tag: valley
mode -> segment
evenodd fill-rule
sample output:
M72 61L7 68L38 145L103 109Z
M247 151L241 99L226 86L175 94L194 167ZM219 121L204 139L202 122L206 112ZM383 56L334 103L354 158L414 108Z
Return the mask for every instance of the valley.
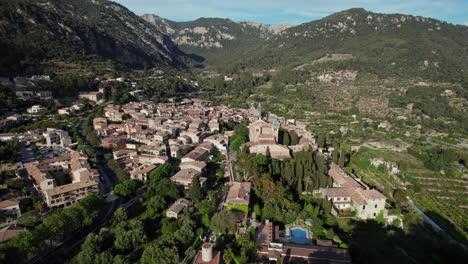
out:
M210 17L181 22L145 12L137 14L117 2L105 0L16 0L0 2L0 263L62 263L73 264L104 263L196 263L314 263L318 261L348 263L462 263L468 255L468 189L468 72L468 27L421 16L377 13L354 7L301 24L284 23L274 24Z

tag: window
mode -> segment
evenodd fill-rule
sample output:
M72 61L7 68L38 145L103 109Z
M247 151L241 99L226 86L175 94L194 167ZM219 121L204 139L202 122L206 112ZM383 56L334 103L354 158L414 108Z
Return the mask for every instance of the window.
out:
M377 208L377 204L375 204L375 208Z
M365 209L365 205L363 205L362 209L364 210Z
M374 218L376 215L376 213L373 213Z

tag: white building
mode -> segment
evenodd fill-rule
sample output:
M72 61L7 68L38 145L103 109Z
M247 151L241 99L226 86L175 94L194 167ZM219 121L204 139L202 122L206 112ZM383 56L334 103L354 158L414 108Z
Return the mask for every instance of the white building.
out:
M38 113L47 111L47 108L39 105L34 105L26 110L28 111L26 112L31 113Z

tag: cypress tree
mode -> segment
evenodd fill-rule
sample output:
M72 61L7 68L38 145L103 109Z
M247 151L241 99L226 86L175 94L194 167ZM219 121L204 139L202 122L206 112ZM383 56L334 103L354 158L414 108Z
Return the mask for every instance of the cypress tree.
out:
M290 145L291 142L289 133L287 132L289 131L284 131L283 138L283 145Z
M188 195L192 200L193 201L200 201L202 198L202 191L199 179L199 176L196 176L192 178L192 181L191 186L189 190Z
M299 139L297 133L294 131L292 131L289 133L290 137L290 144L293 145L297 145L299 143Z
M342 150L341 152L340 150L338 164L340 167L344 168L345 164L345 155Z

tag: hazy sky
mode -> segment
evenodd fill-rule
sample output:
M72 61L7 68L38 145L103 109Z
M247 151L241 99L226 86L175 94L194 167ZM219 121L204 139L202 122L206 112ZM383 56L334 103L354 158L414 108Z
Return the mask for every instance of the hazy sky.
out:
M140 16L146 13L155 14L168 19L178 21L187 21L196 19L200 17L212 17L229 18L233 20L245 20L256 21L273 24L287 22L298 24L321 18L330 14L350 8L361 7L373 12L386 13L398 13L431 17L451 23L468 25L468 0L343 0L260 0L139 0L113 0L122 4Z

